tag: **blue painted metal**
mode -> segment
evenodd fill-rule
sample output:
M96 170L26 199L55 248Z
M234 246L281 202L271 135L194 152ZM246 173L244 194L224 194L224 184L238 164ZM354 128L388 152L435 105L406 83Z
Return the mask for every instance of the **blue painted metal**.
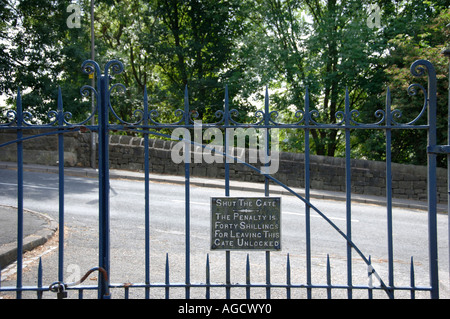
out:
M250 270L250 259L249 254L247 254L246 263L246 286L247 284L246 291L246 297L247 299L251 299L251 293L250 285L251 287Z
M270 126L269 98L268 87L266 87L265 99L264 108L264 123L267 127L267 128L264 132L265 154L264 164L266 167L269 166L268 160L270 147L270 129L268 128ZM271 292L270 285L271 287L270 265L271 265L270 258L270 251L266 251L265 255L266 261L266 299L271 299ZM269 183L269 179L265 174L265 186L264 188L266 197L270 196Z
M310 206L305 204L305 212L306 244L306 282L309 287L312 284L311 279L311 235L310 228L311 230L310 217ZM305 143L305 168L304 172L305 176L305 199L308 203L310 200L310 179L310 130L306 128L304 133ZM310 113L309 102L309 93L308 88L306 88L305 97L305 126L309 126ZM312 294L311 288L307 288L307 294L308 300L312 298L311 292Z
M411 261L410 276L410 284L412 288L416 287L415 286L415 279L414 264L413 257L411 257ZM411 299L415 299L415 290L411 288Z
M345 133L345 160L346 182L345 184L346 188L346 234L348 239L351 240L352 235L351 212L351 170L351 156L350 133L350 112L349 93L346 87L345 98L345 117L344 117L346 126ZM352 248L347 242L347 280L348 288L352 286ZM352 298L352 289L350 288L347 291L349 300Z
M327 293L327 298L330 299L332 298L331 291L331 266L330 261L329 254L327 254L327 286L328 284ZM370 258L369 256L369 260L370 262Z
M231 298L231 252L226 250L225 255L226 279L225 277L226 285L226 298L229 299ZM230 124L230 120L231 116L229 106L228 85L225 88L225 98L224 105L225 109L223 115L224 113L224 123L227 128ZM228 158L225 161L225 196L230 197L230 168ZM230 137L227 130L225 133L225 142L224 144L225 150L228 150L230 146Z
M186 299L189 299L190 295L190 170L191 144L187 142L185 144L185 282L186 286L185 293ZM188 90L187 86L185 87L184 106L184 116L185 126L189 125L190 121Z
M145 218L145 283L150 286L150 201L149 196L150 192L149 179L149 171L150 173L149 164L149 134L145 133L144 136L144 174L145 204L144 210ZM143 121L144 126L148 126L148 118L149 114L148 109L148 102L147 89L145 86L144 93L144 123ZM148 299L150 298L150 291L149 287L146 287L145 292L145 298Z
M439 298L438 262L437 227L437 178L436 174L437 162L437 154L432 153L428 153L428 217L429 239L429 258L431 293L432 298ZM436 77L435 69L430 62L424 60L420 60L413 63L411 67L411 73L415 76L423 76L425 72L424 66L428 74L428 94L427 98L428 102L428 145L433 146L437 144L436 130L437 126Z
M17 181L18 189L17 193L18 198L17 207L18 207L17 212L18 216L17 221L17 266L17 289L16 298L21 300L22 294L21 287L22 289L23 259L22 257L23 253L23 186L23 143L21 140L23 136L22 128L22 124L24 120L23 116L22 105L20 89L17 96L17 165Z
M209 254L207 254L206 265L206 292L205 297L206 299L210 299L210 289L209 285L211 285L210 274L210 267L209 258Z
M166 284L165 293L165 298L168 299L170 298L170 279L169 262L169 256L167 252L166 256L166 260L165 275L165 286Z
M291 270L289 253L287 254L286 271L286 287L287 285L286 292L286 297L287 299L291 299L291 291L290 287L291 283Z
M231 298L231 288L245 288L248 299L252 288L265 288L267 298L271 297L272 288L285 288L287 298L291 297L292 289L306 289L307 297L312 298L313 289L326 289L328 298L332 297L332 289L345 289L350 299L355 289L366 289L371 299L375 289L384 290L388 297L393 298L395 290L409 290L413 299L417 291L429 291L432 298L439 298L437 246L437 226L436 155L447 152L449 146L436 145L436 73L429 61L419 60L412 64L411 73L415 76L428 75L428 89L416 83L408 87L408 94L415 95L419 89L424 94L424 104L418 116L408 123L400 123L401 114L400 110L391 110L391 96L388 88L385 109L375 112L376 122L367 124L358 122L359 111L350 110L348 89L345 95L345 110L335 113L336 123L321 123L316 120L319 114L316 110L310 110L308 88L305 93L304 109L296 112L297 123L281 123L277 121L278 113L269 109L269 96L267 87L263 111L256 111L254 123L239 123L234 118L238 111L229 107L228 87L225 87L224 110L216 112L218 121L214 123L203 123L203 127L216 127L225 130L225 196L230 196L230 163L235 161L265 176L264 196L270 196L269 181L278 184L305 204L306 266L306 284L295 284L291 282L291 265L289 253L286 262L286 284L271 283L271 252L265 252L266 270L265 283L255 284L250 282L250 258L247 254L245 284L231 283L231 251L225 251L225 283L211 283L209 254L206 260L206 283L191 283L190 210L190 161L185 160L185 277L184 283L170 283L169 255L166 254L165 283L151 283L150 278L150 220L151 212L149 176L149 135L171 137L157 131L161 129L183 128L187 130L194 128L193 118L197 115L189 110L189 89L185 88L184 108L174 111L179 120L173 123L161 123L156 120L160 116L156 110L149 110L147 91L145 87L143 109L134 111L135 122L126 122L118 116L110 102L111 91L117 89L126 90L122 84L109 85L110 75L119 74L124 70L122 63L115 60L106 63L103 75L97 62L89 60L82 64L83 72L97 76L96 88L86 85L81 88L82 95L91 94L97 101L94 112L86 119L78 123L70 123L71 114L63 110L62 90L58 91L57 111L48 112L48 124L30 124L31 114L22 110L20 89L17 95L16 111L11 110L7 112L8 123L0 124L0 128L15 130L17 135L15 140L1 144L0 148L15 143L17 147L18 211L18 256L17 261L18 269L16 287L0 287L0 291L16 291L16 298L22 298L22 291L36 291L39 299L49 289L42 286L42 262L39 263L37 287L23 287L22 278L23 210L23 141L41 136L58 135L59 181L59 222L60 230L64 229L64 134L84 127L98 133L99 141L98 153L99 167L99 267L105 271L106 276L99 276L98 287L80 285L67 288L78 290L79 298L83 298L83 290L98 289L98 298L109 298L111 288L124 288L126 298L131 288L145 288L145 297L150 298L150 288L165 288L166 297L170 298L170 287L184 287L186 299L190 297L192 287L206 288L206 298L210 298L211 288L225 288L226 298ZM424 129L428 131L428 189L429 255L430 287L415 287L414 265L411 257L411 287L394 287L394 262L392 216L392 203L391 132L395 129ZM145 175L145 282L131 285L109 283L110 265L109 191L109 133L112 129L140 133L144 135L145 157L144 167ZM356 129L375 129L384 130L386 135L386 194L388 246L388 283L384 282L372 266L371 257L367 258L352 240L351 205L351 147L350 143L351 131ZM269 174L263 174L261 170L227 153L231 141L226 128L266 128L266 155L269 156L269 138L271 129L297 129L305 131L305 197L301 196ZM346 174L346 230L342 230L311 202L310 189L310 133L311 129L330 129L343 130L345 134ZM327 265L326 284L312 284L311 245L311 212L316 212L347 242L347 285L333 285L331 279L331 261L327 254ZM381 287L353 284L352 252L357 253L368 266L370 279L373 274L379 279ZM58 282L63 283L64 255L64 232L59 231ZM24 137L23 132L28 129L43 129L42 133ZM186 139L186 151L193 145L208 148ZM427 125L416 124L426 113L428 118ZM98 125L87 124L98 114ZM109 120L110 114L116 125Z
M43 294L42 287L42 279L43 271L42 264L42 260L43 259L39 258L38 272L37 293L37 297L38 299L42 299Z
M110 267L110 256L109 209L109 163L108 156L109 152L108 147L108 123L109 125L108 116L108 79L106 71L105 69L105 75L100 77L99 122L99 128L98 132L99 140L99 214L99 266L103 268L109 273ZM104 280L100 278L99 281L99 298L101 298L108 292L109 288L105 286Z
M394 260L393 253L393 236L392 213L392 171L391 162L392 158L391 131L390 126L392 121L391 108L391 99L390 90L388 87L387 91L386 102L386 125L387 127L385 132L386 136L386 197L387 219L388 253L388 267L389 285L391 288L394 284L394 271L393 264Z
M58 234L60 243L64 243L64 180L64 133L62 129L60 129L61 133L58 133L58 157L59 177L58 181L59 185L59 229L61 230ZM59 252L58 265L58 281L63 282L64 278L64 245L59 245L58 248ZM57 113L57 119L59 127L63 127L64 123L63 105L62 94L60 87L58 90Z

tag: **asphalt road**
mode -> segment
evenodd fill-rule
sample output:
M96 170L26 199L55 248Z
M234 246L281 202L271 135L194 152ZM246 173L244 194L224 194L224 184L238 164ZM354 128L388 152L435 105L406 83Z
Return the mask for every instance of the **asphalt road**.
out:
M144 183L137 181L122 179L111 181L111 283L135 283L144 282ZM168 252L171 282L185 282L185 237L184 186L165 183L150 183L151 282L165 282L166 257ZM66 282L75 281L89 269L98 265L98 184L97 179L65 176L65 226L64 269ZM415 279L416 285L429 285L428 264L427 213L422 211L394 208L393 215L394 239L394 279L397 286L408 286L410 282L411 257L414 258ZM190 270L191 282L205 282L205 270L206 258L209 253L212 282L223 283L225 279L225 252L210 251L210 197L224 196L224 189L191 186L190 192L191 214L191 247ZM292 196L282 196L282 251L270 253L271 283L286 283L286 254L291 258L291 283L306 283L306 257L304 204ZM388 263L386 209L380 206L355 203L352 207L352 240L366 256L370 255L374 268L384 281L388 283ZM347 253L345 240L319 214L311 212L311 227L312 283L326 283L327 254L330 258L332 284L347 284ZM24 178L24 207L47 214L58 221L58 175L25 171ZM448 295L449 277L448 260L447 215L438 215L438 225L441 295ZM313 204L344 232L346 228L346 209L344 201L314 200ZM12 170L0 170L0 204L16 206L16 172ZM51 283L57 280L57 246L50 243L42 260L44 272L44 283ZM266 282L266 256L265 252L251 252L250 257L252 282ZM245 265L247 252L231 252L232 283L245 283ZM352 258L353 284L367 285L367 266L353 250ZM24 284L35 285L37 270L32 262L24 274ZM224 298L224 288L212 289L212 298ZM230 196L264 196L256 193L232 191ZM173 289L170 296L184 298L184 289ZM152 296L158 298L164 297L164 289L152 289ZM191 296L204 298L204 289L193 289ZM293 298L302 298L305 294L304 288L291 293ZM255 288L252 292L256 298L265 296L265 290ZM246 290L237 288L231 297L242 297ZM272 296L285 297L285 290L275 289ZM8 286L7 274L2 273L2 286ZM95 274L85 284L94 284ZM312 295L318 298L323 297L324 291ZM365 298L368 291L360 292L360 297ZM117 295L122 296L123 292L117 290ZM359 293L355 291L354 296L358 299Z

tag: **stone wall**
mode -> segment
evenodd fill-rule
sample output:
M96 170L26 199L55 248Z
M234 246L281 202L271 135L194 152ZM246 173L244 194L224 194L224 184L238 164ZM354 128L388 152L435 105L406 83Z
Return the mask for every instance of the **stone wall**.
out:
M57 135L48 135L23 141L24 152L23 150L24 159L24 163L48 165L54 166L58 165L58 140ZM81 166L89 160L89 134L82 134L78 132L64 134L64 147L65 165L69 167L77 166ZM17 162L17 147L15 143L0 148L0 161L13 162ZM0 144L15 140L17 138L15 132L0 129ZM23 133L23 138L38 134L43 134L47 131L28 130Z
M392 177L393 197L398 198L416 200L427 200L427 167L392 163ZM311 188L333 191L345 191L345 158L318 156L310 156ZM385 196L385 182L386 164L383 162L351 159L352 193ZM144 139L128 136L110 135L110 168L117 169L140 171L144 171ZM156 139L149 139L150 172L161 174L178 175L184 175L184 165L174 163L171 159L171 149L176 142ZM58 160L56 135L51 135L24 141L24 162L47 165L57 165ZM64 134L64 143L65 165L71 166L90 167L90 133L73 132ZM290 187L304 187L304 154L298 153L280 153L279 170L273 176ZM190 168L192 176L216 178L224 178L226 165L217 163L209 164L203 162L199 164L192 163ZM262 182L265 178L247 166L233 162L230 166L230 179L254 182ZM447 199L447 189L446 170L438 167L438 195L440 203L445 203ZM16 162L16 144L0 148L0 161ZM0 144L15 139L15 133L0 130ZM251 164L260 169L261 163ZM29 134L37 134L31 130ZM248 159L248 149L245 158Z

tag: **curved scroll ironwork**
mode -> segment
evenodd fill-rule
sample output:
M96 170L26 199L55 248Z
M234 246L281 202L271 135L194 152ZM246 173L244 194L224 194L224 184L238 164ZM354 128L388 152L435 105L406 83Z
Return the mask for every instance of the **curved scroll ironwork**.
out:
M255 111L253 116L256 120L250 123L241 123L236 119L240 115L238 110L229 106L228 95L228 86L225 87L225 105L223 110L218 110L214 113L218 121L211 123L202 123L206 126L227 125L239 127L252 127L261 126L279 128L283 127L290 128L300 128L304 127L317 128L363 128L367 127L384 129L385 125L391 127L401 127L417 125L418 121L423 118L429 105L428 94L431 94L421 85L416 83L410 85L407 90L408 95L415 96L421 92L423 96L423 103L420 113L412 120L405 123L399 122L403 115L402 110L390 108L390 96L388 91L388 100L385 109L379 109L374 112L375 121L371 123L360 122L361 111L356 109L350 110L348 89L346 90L345 105L345 110L339 110L334 115L335 123L324 123L319 120L320 114L318 109L309 110L309 93L307 88L305 92L305 108L296 110L289 118L296 119L290 123L283 122L277 110L269 111L269 96L267 86L265 96L264 109ZM112 60L106 63L103 76L98 63L92 60L85 60L81 66L82 72L97 80L97 88L86 84L80 89L81 97L91 96L96 102L93 109L85 120L75 123L71 122L72 113L59 110L50 110L47 114L48 125L53 126L57 125L76 126L86 125L97 114L101 97L99 91L102 76L106 81L107 91L104 96L106 105L112 114L112 118L116 119L121 124L127 126L149 125L157 127L170 127L182 125L192 125L199 118L199 114L194 110L189 110L187 87L185 89L185 103L184 108L179 108L172 112L176 121L169 123L163 123L157 120L160 114L158 109L148 110L148 104L142 109L137 109L132 112L131 121L122 119L115 110L111 102L111 94L115 91L126 92L126 87L119 82L109 87L110 76L122 73L124 69L123 63L117 60ZM7 119L7 123L0 123L0 127L9 127L20 121L23 126L34 126L32 113L25 111L21 111L20 117L15 110L8 110L3 116ZM418 60L412 64L410 70L412 75L416 77L424 76L427 72L435 74L434 68L428 61ZM429 83L429 87L435 90L435 83ZM433 76L429 76L429 82L433 81ZM146 91L144 99L148 99Z
M247 123L241 123L237 121L232 118L233 115L238 116L239 116L239 111L235 110L237 109L233 109L229 111L229 121L234 124L239 126L243 125L250 126L248 125L255 126L259 125L264 122L265 116L265 112L260 110L255 111L254 116L256 119L260 118L260 119L253 123L245 124Z
M354 125L356 126L367 125L380 125L384 122L386 117L385 114L386 114L384 110L379 109L374 112L374 116L379 119L378 121L370 124L366 123L362 123L355 120L354 118L358 118L360 115L360 111L358 110L351 110L350 113L349 121Z
M98 63L92 60L87 60L83 62L81 68L83 73L90 75L92 74L94 76L96 72L97 76L99 76L101 75L101 71L99 66Z
M8 122L4 123L0 123L0 127L6 127L10 126L16 122L17 118L17 112L13 110L9 110L7 111L6 112L6 118Z
M115 111L111 103L111 99L110 98L111 94L116 88L120 88L123 92L124 93L126 92L126 88L123 84L119 83L112 85L110 89L108 91L108 106L114 117L121 123L125 125L138 125L142 123L144 119L144 111L139 109L133 111L133 113L132 118L138 119L134 122L128 122L122 119Z
M185 118L185 113L184 111L180 109L176 109L173 113L175 117L180 118L178 121L171 123L166 124L158 122L154 119L160 116L159 111L155 109L149 111L149 120L153 125L160 126L164 125L175 126L182 124L182 123Z
M109 78L109 75L119 74L123 72L124 70L124 66L122 62L118 60L112 60L108 62L107 62L105 66L105 69L104 73L105 77Z
M122 124L131 126L133 125L137 125L141 124L144 120L144 111L139 109L133 111L132 119L133 118L137 120L134 122L130 122L126 121L119 116L114 109L111 103L111 94L114 90L119 89L124 93L126 92L126 88L122 83L117 83L112 85L108 90L108 86L107 89L106 100L107 98L106 104L109 109L113 115L115 119L116 119ZM118 60L110 60L105 66L104 76L107 82L107 87L111 76L122 73L124 70L124 66L122 62Z
M402 116L402 111L397 109L391 111L391 120L394 125L413 125L422 117L425 112L427 108L427 93L425 89L422 85L415 83L417 84L412 84L408 87L407 91L409 96L414 96L417 94L416 87L418 88L423 92L424 96L424 101L421 112L419 114L416 118L411 121L407 123L401 123L397 122L394 118L400 119Z

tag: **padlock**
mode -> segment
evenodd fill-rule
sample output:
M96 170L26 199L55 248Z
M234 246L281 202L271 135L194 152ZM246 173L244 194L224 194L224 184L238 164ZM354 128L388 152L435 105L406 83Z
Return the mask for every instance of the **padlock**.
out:
M63 299L68 297L67 291L63 290L58 292L57 293L57 299Z
M68 297L68 294L66 290L65 289L65 285L61 283L59 285L58 283L57 292L57 299L64 299Z
M49 286L49 290L52 292L56 292L57 294L57 299L62 299L67 298L68 295L66 290L67 286L67 285L61 282L54 282Z

